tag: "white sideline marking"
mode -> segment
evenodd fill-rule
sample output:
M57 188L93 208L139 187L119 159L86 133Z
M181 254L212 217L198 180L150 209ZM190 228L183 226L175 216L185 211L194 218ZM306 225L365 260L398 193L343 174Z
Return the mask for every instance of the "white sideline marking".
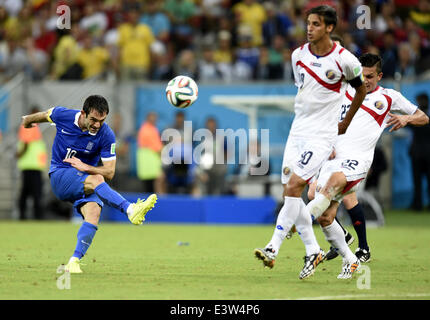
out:
M354 294L348 295L326 296L300 298L294 299L297 300L327 300L338 299L359 298L380 297L425 297L429 296L430 298L430 293L421 293L423 294L417 293L418 294L410 293L407 293L403 294L368 294L352 295Z

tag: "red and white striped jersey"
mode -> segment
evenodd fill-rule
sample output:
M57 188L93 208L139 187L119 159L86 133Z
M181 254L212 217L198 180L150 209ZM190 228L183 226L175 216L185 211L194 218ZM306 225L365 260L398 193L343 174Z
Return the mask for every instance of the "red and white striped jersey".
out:
M375 90L367 94L361 106L353 118L345 134L338 136L335 146L336 154L336 158L349 158L354 157L372 161L376 145L379 138L386 126L386 124L390 117L389 112L405 114L411 114L415 113L418 107L405 98L402 94L397 91L392 89L388 89L378 86ZM348 86L343 99L339 121L341 121L349 108L355 93L355 89L350 86Z
M299 137L312 138L332 139L334 144L338 131L338 126L339 106L342 102L347 82L345 82L362 75L362 68L360 62L352 53L335 43L329 53L323 56L317 56L311 51L310 44L306 44L294 50L292 57L292 65L295 81L298 90L295 100L295 116L290 133L291 136Z

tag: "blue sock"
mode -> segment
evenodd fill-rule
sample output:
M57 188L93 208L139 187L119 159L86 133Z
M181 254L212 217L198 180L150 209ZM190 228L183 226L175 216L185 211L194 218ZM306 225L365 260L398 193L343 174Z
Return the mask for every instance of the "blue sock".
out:
M357 204L356 206L349 210L347 210L350 216L353 225L358 237L359 245L358 243L359 248L367 250L369 250L366 237L366 226L364 213L360 204Z
M121 212L126 213L127 209L130 204L126 199L117 192L111 188L110 187L106 182L103 182L94 189L95 192L104 203L116 209L119 209Z
M85 221L84 221L78 232L77 237L78 239L76 247L74 252L73 257L78 257L76 258L80 259L84 256L90 245L94 237L97 230L98 230L97 226L94 225Z

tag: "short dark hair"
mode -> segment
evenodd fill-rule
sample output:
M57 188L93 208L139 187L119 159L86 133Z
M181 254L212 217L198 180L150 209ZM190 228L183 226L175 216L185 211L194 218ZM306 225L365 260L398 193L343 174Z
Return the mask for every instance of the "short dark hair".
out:
M90 112L92 111L90 110L95 110L100 114L109 113L109 108L107 100L102 96L100 95L92 95L88 97L87 97L85 101L83 106L83 110L88 116Z
M383 72L382 71L382 58L378 55L370 53L365 53L359 57L359 60L362 66L365 67L372 67L376 65L376 69L377 73Z
M338 41L342 47L344 47L344 43L343 38L337 35L331 35L330 37L332 41Z
M336 11L333 7L326 5L322 5L320 6L314 7L307 11L307 17L311 14L316 14L322 17L324 22L327 25L325 26L332 25L334 30L337 24L337 15Z

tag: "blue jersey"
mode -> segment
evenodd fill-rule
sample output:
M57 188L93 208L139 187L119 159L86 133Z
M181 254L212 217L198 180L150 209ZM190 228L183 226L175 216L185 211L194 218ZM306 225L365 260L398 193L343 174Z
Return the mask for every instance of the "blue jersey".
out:
M100 160L105 161L116 160L115 147L115 136L111 128L105 122L95 135L81 129L78 124L78 120L80 115L80 110L64 108L65 107L56 107L49 110L49 121L55 123L57 131L52 148L52 156L49 174L60 168L71 168L70 164L63 161L64 159L74 157L78 158L83 162L92 166L97 166Z

